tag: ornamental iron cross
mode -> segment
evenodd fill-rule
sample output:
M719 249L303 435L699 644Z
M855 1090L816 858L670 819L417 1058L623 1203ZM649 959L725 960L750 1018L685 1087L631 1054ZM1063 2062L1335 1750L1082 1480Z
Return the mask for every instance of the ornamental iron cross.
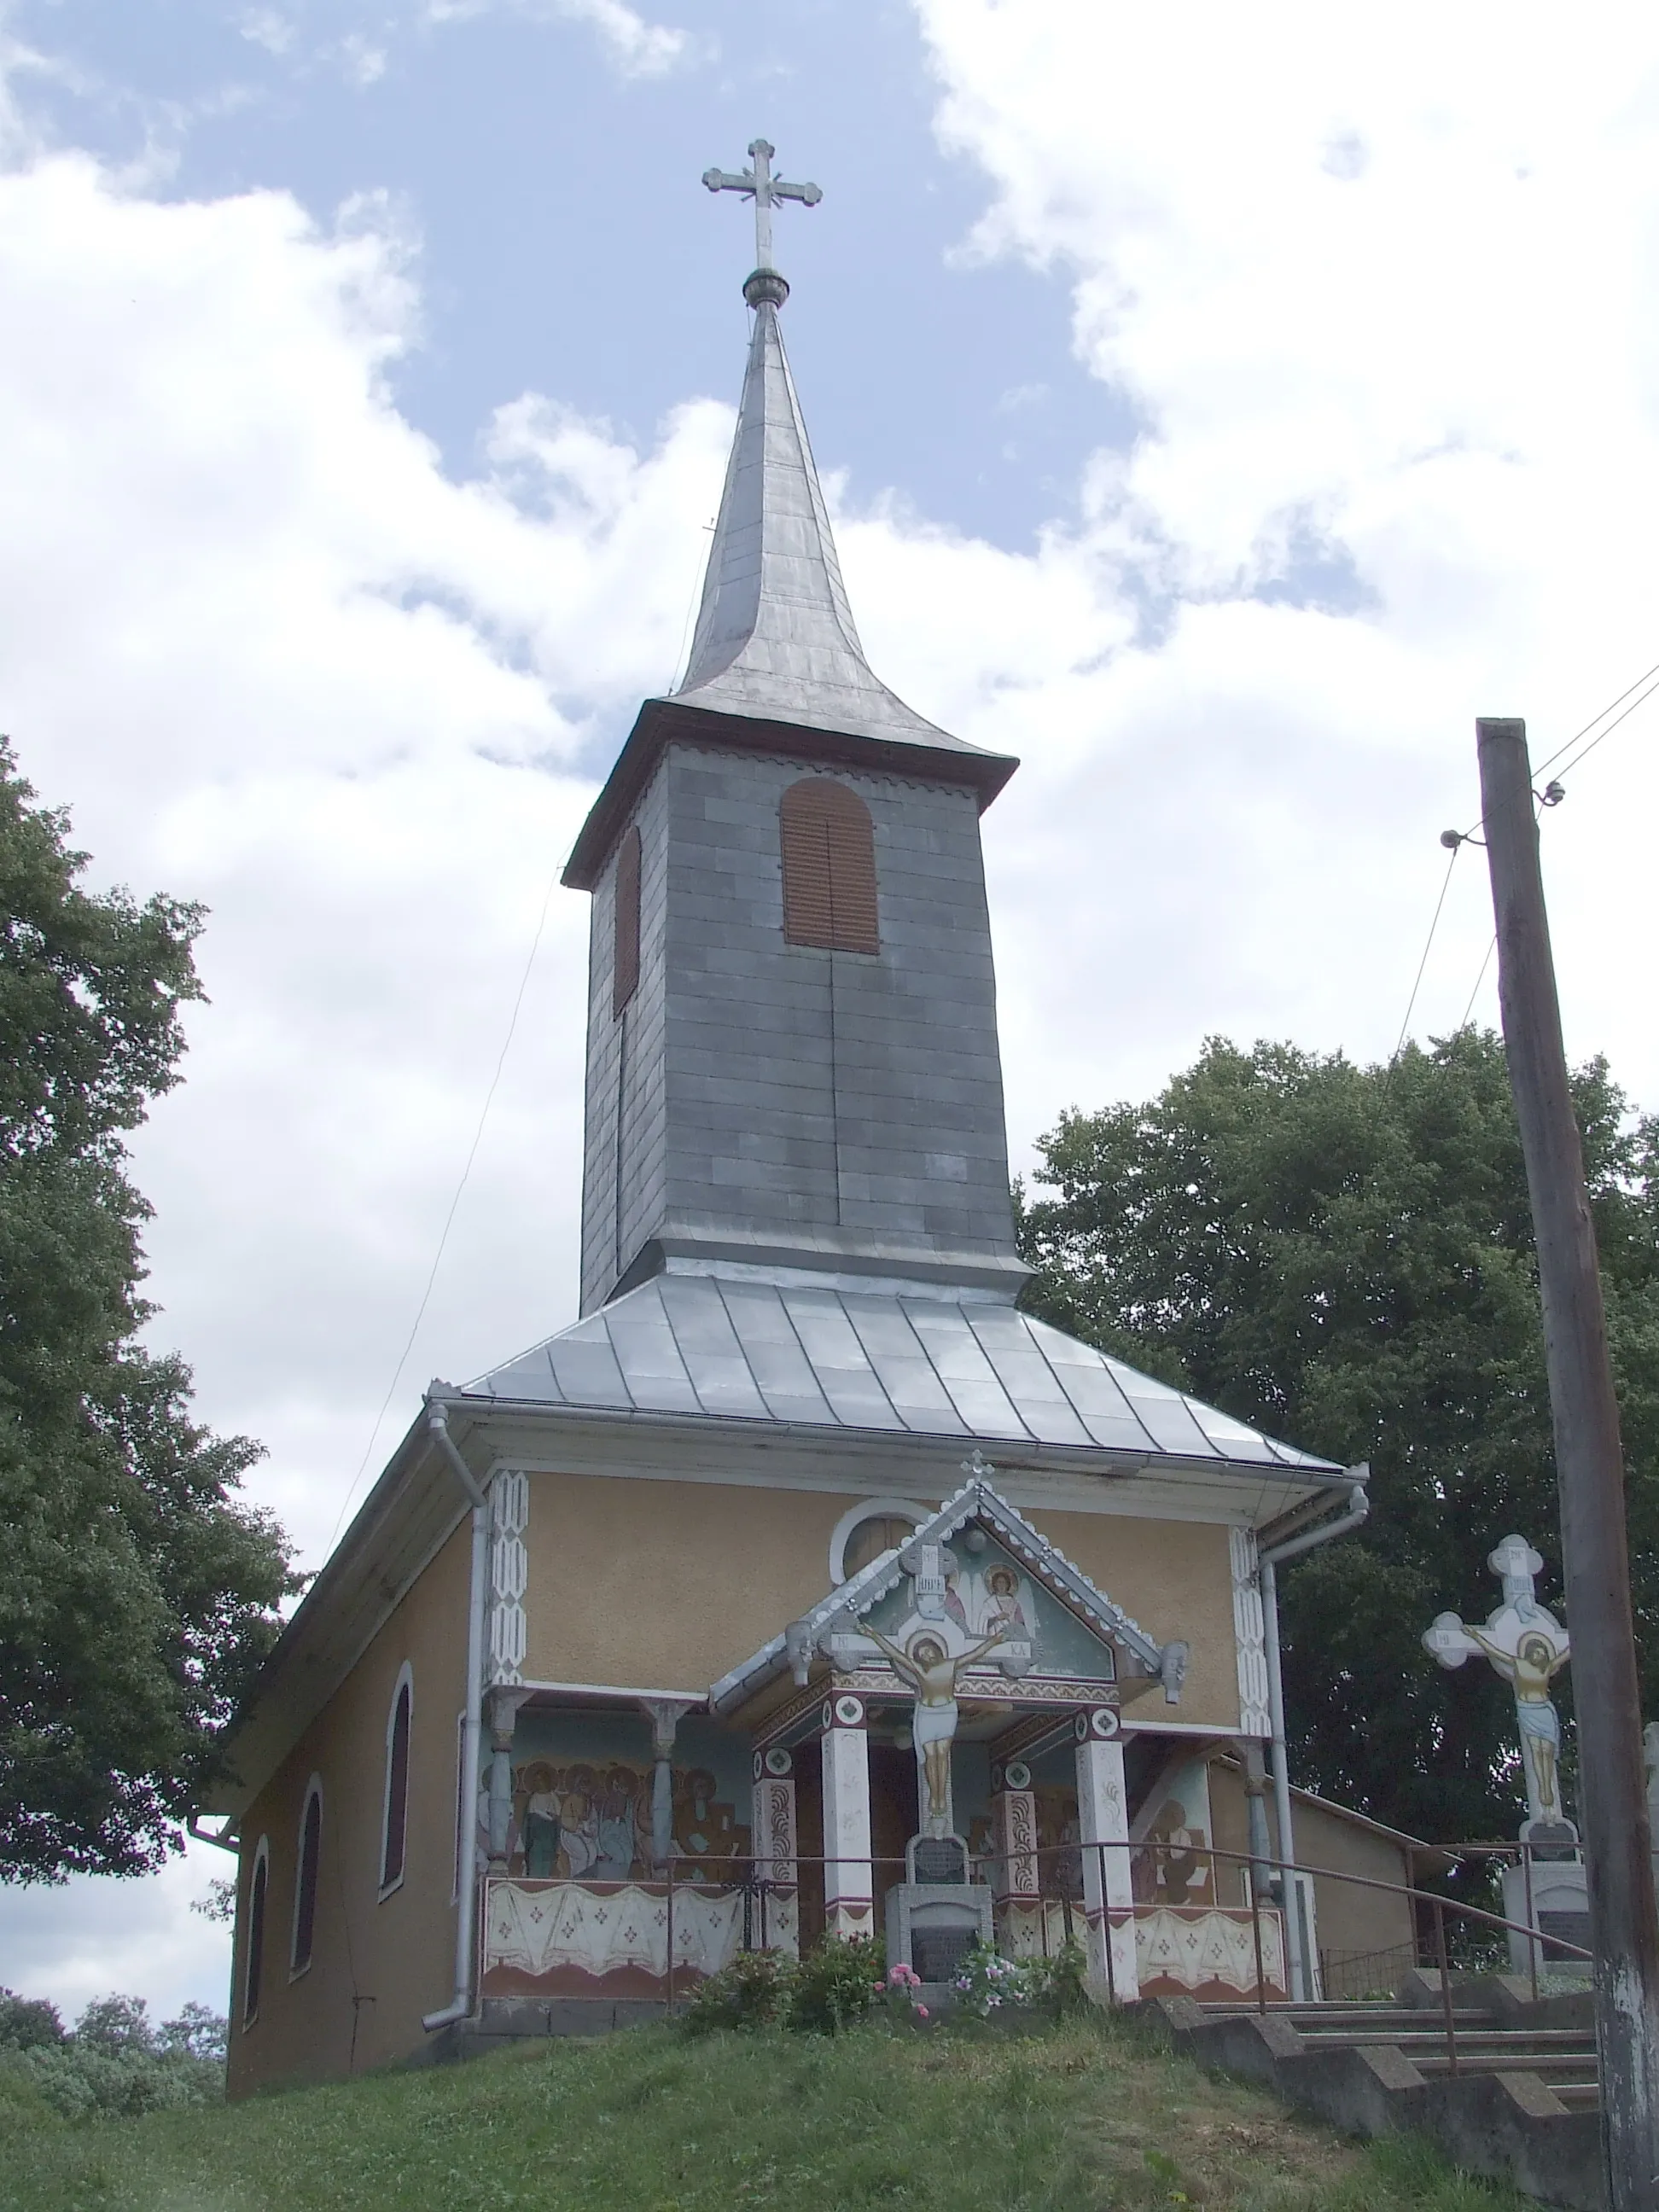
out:
M755 211L757 271L772 270L771 210L775 203L792 199L809 207L815 206L823 198L821 188L814 183L796 184L774 179L769 166L776 149L763 138L758 138L748 147L753 167L738 174L711 167L703 173L702 181L710 192L735 191L753 198Z

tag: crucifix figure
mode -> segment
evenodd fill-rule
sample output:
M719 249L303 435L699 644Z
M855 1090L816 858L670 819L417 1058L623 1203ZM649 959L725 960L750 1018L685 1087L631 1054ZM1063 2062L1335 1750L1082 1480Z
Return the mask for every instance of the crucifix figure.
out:
M1455 1668L1477 1652L1484 1655L1514 1689L1529 1814L1522 1835L1537 1826L1566 1826L1560 1795L1559 1770L1560 1725L1549 1685L1570 1658L1569 1634L1535 1596L1534 1583L1544 1565L1541 1556L1520 1536L1511 1534L1490 1553L1488 1565L1502 1583L1503 1601L1481 1628L1468 1627L1455 1613L1442 1613L1422 1638L1423 1644L1443 1668Z
M757 272L773 273L771 213L773 206L779 201L794 200L808 207L817 205L823 195L817 183L793 184L773 178L769 166L776 149L763 138L758 138L748 147L753 167L736 174L712 167L703 173L702 181L710 192L735 191L753 198L755 210Z
M874 1642L915 1697L913 1739L921 1783L922 1826L927 1834L942 1836L949 1832L951 1753L958 1718L956 1694L959 1675L977 1659L1006 1638L1003 1623L957 1656L951 1656L942 1636L925 1630L912 1635L907 1647L900 1647L866 1622L860 1632Z

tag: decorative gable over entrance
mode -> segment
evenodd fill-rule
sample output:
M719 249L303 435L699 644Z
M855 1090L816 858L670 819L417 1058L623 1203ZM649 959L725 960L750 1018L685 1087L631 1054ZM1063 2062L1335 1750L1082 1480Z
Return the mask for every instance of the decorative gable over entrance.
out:
M989 1480L994 1471L976 1452L967 1464L971 1479L903 1544L884 1551L710 1689L710 1711L738 1717L787 1672L799 1689L829 1675L838 1687L908 1695L884 1648L931 1635L962 1671L958 1685L1023 1706L1066 1705L1086 1697L1115 1704L1162 1684L1167 1704L1178 1704L1189 1648L1184 1640L1157 1641L1002 1498Z

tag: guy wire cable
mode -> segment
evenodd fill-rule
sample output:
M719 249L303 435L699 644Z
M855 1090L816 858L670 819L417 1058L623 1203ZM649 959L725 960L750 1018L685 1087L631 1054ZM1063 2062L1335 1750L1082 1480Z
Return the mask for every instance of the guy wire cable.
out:
M1405 1041L1449 887L1450 881L1463 841L1460 838L1451 848L1448 865L1395 1047L1389 1060L1390 1069L1397 1062Z
M343 1498L330 1539L331 1551L374 1448L381 1427L425 1316L453 1225L476 1158L506 1062L542 939L553 892L560 879L562 867L556 867L545 890L530 951L518 986L507 1030L461 1173L449 1206L419 1305L358 1468Z

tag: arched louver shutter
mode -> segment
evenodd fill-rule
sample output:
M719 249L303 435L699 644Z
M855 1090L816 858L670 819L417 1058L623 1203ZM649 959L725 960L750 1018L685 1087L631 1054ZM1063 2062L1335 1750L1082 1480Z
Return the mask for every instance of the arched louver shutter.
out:
M618 849L615 884L613 982L613 1016L619 1015L632 998L639 983L641 948L641 844L637 826L628 830Z
M788 943L864 953L879 951L877 892L872 823L867 806L855 793L826 778L805 778L785 790L780 809L785 938Z

